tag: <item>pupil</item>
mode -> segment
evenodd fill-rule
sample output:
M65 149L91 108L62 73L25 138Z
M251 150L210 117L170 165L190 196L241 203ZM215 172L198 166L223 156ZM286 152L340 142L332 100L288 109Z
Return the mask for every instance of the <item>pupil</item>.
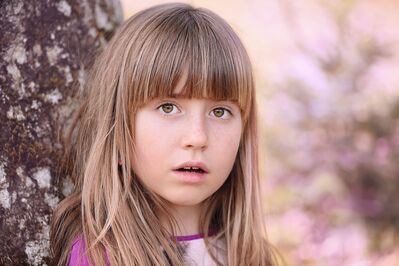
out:
M219 109L214 109L217 111L215 113L217 117L219 117L223 115L224 111L225 110ZM218 112L219 111L220 116L217 114Z
M172 106L171 104L164 104L162 107L162 109L167 113L171 112L173 107ZM165 111L165 107L167 107L166 110L167 111ZM169 112L168 110L169 108Z

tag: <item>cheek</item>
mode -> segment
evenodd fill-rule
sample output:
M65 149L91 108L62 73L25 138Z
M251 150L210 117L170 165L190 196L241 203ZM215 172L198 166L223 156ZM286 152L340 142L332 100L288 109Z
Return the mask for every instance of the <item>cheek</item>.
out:
M216 128L212 131L214 132L213 137L213 143L220 147L221 148L226 151L230 151L230 153L234 151L237 151L240 141L241 135L241 129L242 131L241 125L237 123L232 125L228 127L224 127Z
M219 162L225 167L221 167L221 169L224 169L224 174L228 174L233 166L236 158L240 142L241 132L239 129L235 128L234 130L224 131L220 131L215 137L214 145L216 145L217 155L215 155L219 158Z
M168 131L163 129L161 125L155 121L152 117L146 114L138 114L137 119L135 125L135 130L134 132L136 140L136 145L138 149L145 153L152 153L154 149L161 147L163 141L160 140L166 140L165 135Z
M135 156L133 158L133 167L136 172L141 174L144 178L149 175L152 176L157 173L158 168L154 168L154 163L160 166L160 165L170 153L170 146L172 145L173 137L173 130L169 127L164 127L165 125L156 121L151 117L145 114L138 114L136 117L134 133L135 135Z
M171 122L160 119L151 115L147 114L140 116L136 123L135 135L139 144L145 148L149 148L154 147L158 149L168 145L168 142L171 142L175 138L176 132L175 127Z

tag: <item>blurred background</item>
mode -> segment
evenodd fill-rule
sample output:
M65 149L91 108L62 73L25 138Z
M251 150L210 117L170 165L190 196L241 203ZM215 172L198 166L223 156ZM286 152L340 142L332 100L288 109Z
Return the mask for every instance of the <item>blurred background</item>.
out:
M392 0L369 1L295 0L268 1L264 0L236 1L199 1L179 1L210 9L225 19L236 31L246 46L254 65L262 132L261 166L267 226L270 240L281 252L289 265L354 265L358 266L379 265L388 266L399 265L399 80L399 2ZM122 0L125 19L141 9L168 1L153 0L145 1Z

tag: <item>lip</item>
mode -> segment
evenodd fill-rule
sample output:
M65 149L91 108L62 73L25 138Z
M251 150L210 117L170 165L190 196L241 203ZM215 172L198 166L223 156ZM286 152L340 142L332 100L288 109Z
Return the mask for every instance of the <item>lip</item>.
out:
M203 182L207 177L207 175L209 174L205 173L187 172L174 170L173 172L177 175L180 180L186 183L193 183L191 184L199 183Z
M187 167L194 167L201 168L205 173L203 174L208 174L209 172L209 170L205 164L201 162L197 161L188 161L181 164L175 168L174 169L175 171L180 168Z

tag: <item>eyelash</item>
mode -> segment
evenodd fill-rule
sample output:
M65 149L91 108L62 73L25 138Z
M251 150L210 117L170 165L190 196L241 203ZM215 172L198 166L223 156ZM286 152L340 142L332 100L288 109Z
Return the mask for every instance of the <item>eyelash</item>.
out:
M169 105L176 106L177 108L177 105L173 103L169 102L166 102L162 104L157 107L156 109L160 109L162 106ZM232 112L228 109L224 107L216 107L218 108L214 108L213 110L217 109L221 109L228 112L231 116L232 114ZM169 114L165 113L160 113L165 116L169 116ZM216 118L220 118L222 119L224 118L218 117Z

